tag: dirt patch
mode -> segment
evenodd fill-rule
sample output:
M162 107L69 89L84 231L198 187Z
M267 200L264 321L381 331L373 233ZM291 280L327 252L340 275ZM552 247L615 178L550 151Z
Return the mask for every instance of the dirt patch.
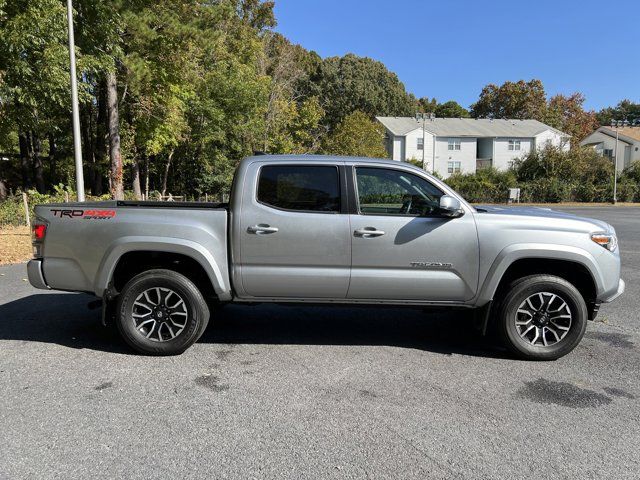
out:
M30 230L28 226L11 227L10 226L0 228L0 265L25 262L32 257L32 252Z

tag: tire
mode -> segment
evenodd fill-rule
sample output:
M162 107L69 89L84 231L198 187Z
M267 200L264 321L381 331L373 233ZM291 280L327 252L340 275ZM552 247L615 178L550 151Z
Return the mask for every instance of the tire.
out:
M497 328L505 346L519 358L529 360L555 360L569 353L578 345L585 333L588 316L586 303L579 291L570 283L562 278L550 275L533 275L518 279L510 285L498 311Z
M116 322L119 332L127 344L140 353L159 356L181 354L201 337L208 324L210 314L206 301L194 283L182 274L167 269L156 269L146 271L134 277L127 283L118 299L116 315Z

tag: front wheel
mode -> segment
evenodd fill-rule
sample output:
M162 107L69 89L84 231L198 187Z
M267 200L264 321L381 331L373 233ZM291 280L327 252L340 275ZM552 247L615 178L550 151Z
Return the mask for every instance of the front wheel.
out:
M520 358L531 360L555 360L572 351L581 340L586 330L587 318L587 309L585 301L579 291L570 283L562 278L550 275L534 275L517 280L512 283L499 309L498 328L507 347Z
M172 270L154 269L142 273L132 278L125 286L118 300L117 315L117 322L118 329L126 343L139 352L152 355L171 355L180 354L197 341L207 326L209 318L209 310L206 302L196 285L185 276Z

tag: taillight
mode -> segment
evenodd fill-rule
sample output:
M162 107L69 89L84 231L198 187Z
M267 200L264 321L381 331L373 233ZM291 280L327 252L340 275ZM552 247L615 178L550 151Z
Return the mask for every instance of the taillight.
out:
M42 258L42 250L43 244L45 237L47 228L46 224L37 223L32 226L32 238L33 252L34 258Z
M47 226L46 224L35 224L32 228L33 241L43 241L45 237Z

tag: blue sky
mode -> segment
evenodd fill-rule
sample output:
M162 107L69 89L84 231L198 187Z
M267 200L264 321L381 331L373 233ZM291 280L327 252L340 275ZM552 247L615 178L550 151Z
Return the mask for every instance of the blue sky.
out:
M640 0L554 0L519 1L491 0L412 0L362 0L276 0L277 30L293 41L325 57L352 53L380 60L403 81L408 90L418 96L436 97L441 102L452 99L467 107L476 100L484 84L513 80L537 78L542 80L548 95L581 91L586 97L586 108L597 110L626 98L640 103Z

